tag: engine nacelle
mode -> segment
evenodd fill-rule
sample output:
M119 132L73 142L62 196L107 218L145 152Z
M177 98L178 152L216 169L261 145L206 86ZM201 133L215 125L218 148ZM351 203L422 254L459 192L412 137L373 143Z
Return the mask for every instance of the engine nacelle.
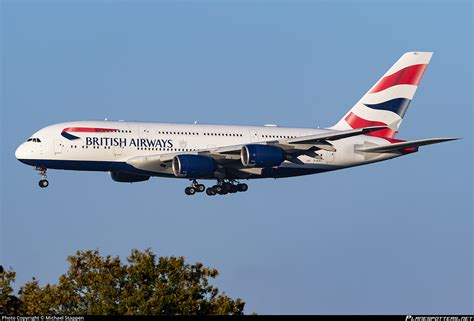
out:
M187 177L191 178L208 177L212 175L216 167L215 162L212 158L204 156L194 155L178 155L173 158L172 164L172 168L173 172L176 177Z
M251 145L246 145L241 148L241 160L242 164L246 167L256 167L261 168L266 167L277 166L281 164L284 160L284 152L281 148L273 146L265 145L253 144L249 144Z
M149 180L150 176L146 176L142 175L132 174L121 172L111 172L111 177L114 181L119 182L126 182L130 183L137 182L145 181Z

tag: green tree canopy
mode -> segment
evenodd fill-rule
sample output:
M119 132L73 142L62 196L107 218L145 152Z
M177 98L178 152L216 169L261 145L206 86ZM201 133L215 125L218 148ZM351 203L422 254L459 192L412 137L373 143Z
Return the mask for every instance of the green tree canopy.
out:
M35 279L21 286L18 297L14 296L11 285L15 279L15 271L0 271L0 312L7 314L22 314L35 315L42 314L71 315L76 314L83 315L94 314L99 315L168 314L180 314L191 315L200 314L239 315L243 313L245 303L240 299L232 299L210 284L209 280L218 276L218 270L205 267L201 263L187 264L183 257L157 257L148 249L144 251L134 250L127 259L127 264L122 263L118 257L102 257L97 250L79 251L67 259L70 264L68 271L60 277L57 284L47 284L42 288Z
M13 293L12 283L14 283L16 274L14 271L5 271L0 265L0 314L17 314L20 310L21 302Z

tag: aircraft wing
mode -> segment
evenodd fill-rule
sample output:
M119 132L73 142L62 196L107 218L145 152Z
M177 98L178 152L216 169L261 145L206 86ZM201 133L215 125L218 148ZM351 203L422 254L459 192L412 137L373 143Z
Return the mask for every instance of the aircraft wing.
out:
M408 141L385 145L369 147L362 148L358 148L357 151L364 152L379 153L383 153L396 152L403 149L408 148L417 148L424 145L434 144L444 142L460 139L461 138L431 138L427 139Z
M301 165L301 161L297 158L300 155L316 156L313 152L320 149L330 151L336 151L330 142L336 140L369 133L387 128L387 126L372 126L368 127L341 131L336 130L320 134L301 136L300 137L266 141L253 143L248 144L270 145L279 147L285 151L287 156L287 160ZM198 155L212 157L219 165L241 168L240 157L241 149L245 144L206 149L189 152L178 152L165 154L141 156L133 157L126 162L138 169L160 173L167 172L172 173L172 169L171 162L176 155Z
M369 126L371 127L366 127L348 130L341 131L337 130L327 133L298 137L285 140L287 144L299 144L303 143L308 144L315 143L323 141L332 140L336 140L354 136L361 135L380 130L386 129L389 126Z
M340 131L333 131L321 134L301 136L300 137L284 139L274 140L230 146L216 148L205 151L200 151L199 153L214 155L217 161L220 158L235 158L231 155L238 155L237 159L240 159L240 153L242 146L250 144L272 145L282 148L285 152L293 154L305 154L306 151L311 148L320 149L331 151L335 151L334 147L331 145L330 141L337 140L354 136L361 135L387 128L387 126L373 126L369 127Z

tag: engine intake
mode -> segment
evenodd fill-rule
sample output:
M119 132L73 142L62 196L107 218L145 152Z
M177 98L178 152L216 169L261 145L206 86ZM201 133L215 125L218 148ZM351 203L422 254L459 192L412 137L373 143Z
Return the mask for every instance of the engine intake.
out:
M130 183L137 182L145 181L149 180L150 176L146 176L142 175L132 174L121 172L111 172L111 177L114 181L119 182L126 182Z
M172 168L173 172L176 177L187 177L192 178L207 177L212 176L216 166L215 161L211 158L206 156L192 155L178 155L173 158L172 164Z
M281 164L284 160L284 152L281 148L273 146L265 145L253 144L249 144L251 145L246 145L241 148L241 160L242 164L246 167L256 167L261 168L266 167L277 166Z

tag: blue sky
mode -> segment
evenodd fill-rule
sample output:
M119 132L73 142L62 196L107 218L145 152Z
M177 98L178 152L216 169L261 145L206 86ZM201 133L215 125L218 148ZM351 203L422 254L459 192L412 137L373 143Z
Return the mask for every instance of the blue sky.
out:
M125 258L133 248L150 248L159 255L184 255L188 262L200 261L222 272L215 283L231 297L241 297L247 302L246 311L271 314L380 313L473 313L472 126L473 95L472 2L447 1L356 2L352 1L180 1L6 1L1 2L2 99L1 104L1 263L17 271L17 284L22 284L34 276L42 282L54 282L67 268L66 257L79 249L95 249ZM434 56L397 137L403 139L461 136L464 140L421 148L419 153L386 162L336 172L290 179L251 181L249 191L225 197L184 196L185 180L159 179L130 185L113 182L107 173L49 172L50 187L43 191L37 186L38 173L14 159L15 148L35 131L50 124L72 120L113 119L231 124L275 124L299 127L332 126L405 51L434 51Z

